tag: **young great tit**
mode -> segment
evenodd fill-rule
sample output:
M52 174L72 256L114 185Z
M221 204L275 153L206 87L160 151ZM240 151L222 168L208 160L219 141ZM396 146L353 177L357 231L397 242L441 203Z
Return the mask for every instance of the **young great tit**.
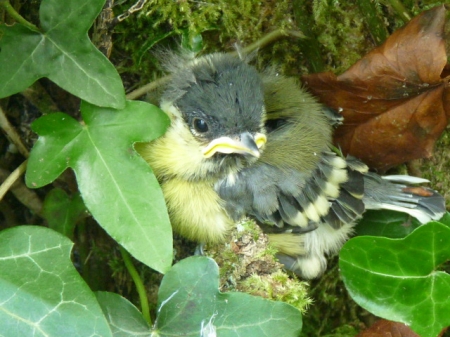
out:
M352 157L343 158L332 151L333 126L342 118L320 104L293 79L282 76L272 70L261 73L238 57L217 53L189 60L180 57L169 65L173 77L162 95L160 107L171 117L171 125L164 136L150 143L137 145L137 150L151 166L162 187L174 231L192 240L202 243L222 242L236 222L247 216L253 218L269 236L269 240L279 251L278 258L289 269L304 278L309 279L320 276L326 268L326 255L337 252L352 232L353 227L366 209L392 209L410 213L422 222L440 218L445 210L444 198L431 189L422 189L420 194L414 193L407 185L426 181L421 179L407 176L382 177L369 172L366 165Z

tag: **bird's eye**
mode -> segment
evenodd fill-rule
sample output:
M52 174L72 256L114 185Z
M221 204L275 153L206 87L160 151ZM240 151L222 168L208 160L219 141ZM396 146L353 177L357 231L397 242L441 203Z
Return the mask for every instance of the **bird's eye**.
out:
M199 133L206 133L209 129L208 125L204 119L198 118L197 117L193 119L192 124L195 131Z

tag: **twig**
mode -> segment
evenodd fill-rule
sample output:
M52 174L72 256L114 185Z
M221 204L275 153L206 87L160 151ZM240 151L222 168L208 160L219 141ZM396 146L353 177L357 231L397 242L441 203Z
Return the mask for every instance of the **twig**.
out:
M23 156L27 158L29 156L29 152L28 150L22 142L22 141L19 135L15 129L9 122L2 108L0 106L0 126L5 132L11 142L15 145L18 150Z
M283 37L289 36L299 38L303 38L304 36L301 31L287 30L278 29L270 33L269 33L259 40L252 44L242 49L242 53L248 54L257 49L263 48L266 46ZM133 91L126 95L126 98L131 100L136 99L145 94L152 91L161 86L165 86L164 85L171 80L171 75L167 75L145 85ZM236 51L229 54L236 55L237 53Z
M19 14L11 5L8 0L0 0L0 6L4 7L8 13L14 20L30 29L35 31L39 31L38 27L28 21Z
M22 164L17 167L7 178L0 186L0 200L2 200L4 196L21 175L26 171L27 161L26 159Z
M244 54L248 54L255 50L263 48L279 39L283 37L287 37L288 36L298 38L303 38L306 36L302 32L293 30L288 30L278 29L267 34L263 37L257 41L244 48L243 49ZM232 52L233 55L237 54L237 52Z
M22 180L18 179L12 185L9 190L20 202L37 215L41 216L42 206L43 208L43 203L34 191L26 187ZM0 169L0 181L5 181L11 174L10 172L4 169Z
M131 100L136 99L141 96L156 89L157 88L164 85L168 82L170 81L171 77L172 76L168 75L147 84L142 87L135 90L126 95L126 98Z

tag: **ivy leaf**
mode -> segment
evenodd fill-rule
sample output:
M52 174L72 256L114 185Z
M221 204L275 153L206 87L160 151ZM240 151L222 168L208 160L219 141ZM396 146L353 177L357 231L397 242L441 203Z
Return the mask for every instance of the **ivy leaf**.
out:
M55 188L47 194L43 204L42 215L47 220L49 228L50 228L66 236L70 239L73 240L74 229L77 222L80 219L86 214L86 209L84 204L80 195L78 194L71 198L63 189Z
M51 337L70 336L112 336L108 324L94 295L73 266L70 257L70 252L73 245L66 237L47 228L35 226L19 226L0 232L0 336L47 336Z
M188 50L196 54L200 53L203 50L204 46L203 36L201 34L191 35L188 30L184 30L182 36L181 43L182 47L184 50Z
M134 150L133 143L140 141L150 141L162 135L169 123L168 117L158 108L147 103L135 101L127 101L125 110L117 110L96 107L87 103L83 103L81 109L84 122L80 123L66 114L56 113L41 117L32 124L32 128L40 137L31 151L26 174L27 186L36 188L51 183L66 169L70 167L75 171L79 189L86 206L97 221L114 239L128 250L134 257L156 270L164 273L170 267L172 260L172 232L162 192L156 179L148 165Z
M286 337L299 335L302 325L301 313L295 308L285 303L271 301L242 293L219 293L219 270L217 264L210 258L196 256L185 259L175 265L163 278L158 295L158 316L155 322L155 330L152 336L212 336L225 337L244 336L248 337L281 336Z
M107 319L114 337L134 337L138 336L143 337L151 337L151 332L150 327L143 317L140 311L130 302L128 300L117 294L108 292L97 292L96 295L104 314Z
M0 98L22 91L40 78L47 77L64 89L88 102L101 106L117 108L123 108L125 104L125 94L121 79L114 67L109 61L90 41L87 33L95 18L100 12L106 0L43 0L40 9L40 19L41 27L40 31L32 30L20 24L9 26L0 23L0 90Z
M413 232L414 228L415 229L422 225L418 220L405 213L386 210L369 210L364 213L364 217L359 222L355 229L357 235L363 235L382 236L392 238L402 238Z
M356 237L347 242L340 252L340 269L345 284L353 299L361 306L377 316L395 321L402 322L409 326L422 337L436 337L443 328L450 325L450 301L448 300L450 291L450 274L437 270L439 266L450 258L450 228L443 224L436 222L431 222L420 227L403 239L393 239L374 237Z

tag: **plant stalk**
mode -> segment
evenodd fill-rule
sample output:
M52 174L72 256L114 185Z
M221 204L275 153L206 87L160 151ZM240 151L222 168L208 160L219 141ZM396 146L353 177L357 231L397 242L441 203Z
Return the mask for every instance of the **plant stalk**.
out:
M141 307L141 311L144 318L150 325L152 325L147 294L143 283L135 267L132 262L130 254L122 247L120 245L120 251L126 267L132 278L136 286L137 291L140 299Z
M9 2L8 0L0 0L0 6L4 7L7 12L14 20L33 31L39 31L38 27L28 21L19 14Z

